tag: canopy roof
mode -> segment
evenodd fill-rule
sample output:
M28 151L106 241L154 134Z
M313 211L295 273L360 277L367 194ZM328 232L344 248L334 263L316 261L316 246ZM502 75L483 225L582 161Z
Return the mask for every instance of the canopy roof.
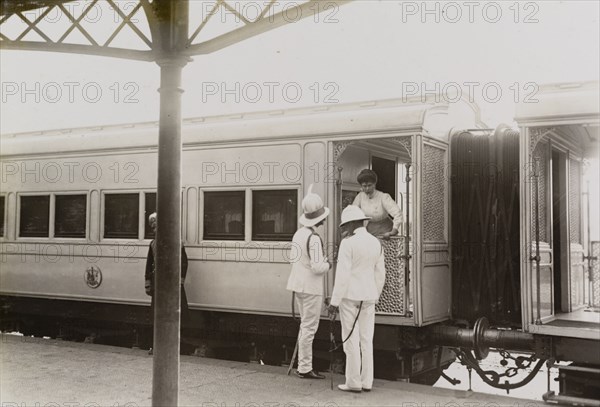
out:
M66 3L75 0L20 0L22 1L14 0L0 0L0 15L4 16L16 13L20 13L31 10L36 9L57 5L61 3Z
M89 0L82 3L74 0L26 0L22 1L0 0L0 48L76 53L149 61L160 61L166 58L180 57L184 59L197 55L211 53L260 34L347 3L350 0L302 0L291 2L268 0L252 3L252 7L243 7L246 3L229 0L215 0L204 2L165 0Z

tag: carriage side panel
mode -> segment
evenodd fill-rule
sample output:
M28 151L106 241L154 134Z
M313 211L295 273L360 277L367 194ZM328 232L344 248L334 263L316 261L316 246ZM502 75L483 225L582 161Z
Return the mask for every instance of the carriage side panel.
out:
M446 174L448 159L448 144L423 137L422 161L421 165L422 173L422 269L420 277L420 287L422 303L421 323L429 323L444 320L450 317L451 307L451 280L448 235L448 211L449 207L448 196L448 180Z

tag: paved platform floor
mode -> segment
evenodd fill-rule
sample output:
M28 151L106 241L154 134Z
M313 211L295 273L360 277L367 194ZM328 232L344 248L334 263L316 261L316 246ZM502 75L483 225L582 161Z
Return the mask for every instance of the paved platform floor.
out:
M128 349L102 345L56 341L7 335L0 335L0 406L5 407L70 407L121 406L134 407L151 405L152 379L152 358L145 350ZM443 389L400 382L376 380L372 392L357 394L345 393L335 389L345 379L340 375L333 375L335 390L331 390L329 377L325 380L308 380L286 375L286 368L186 356L181 356L179 406L226 407L290 407L301 406L324 407L347 406L394 406L415 407L430 406L467 407L525 406L530 407L544 404L539 402L458 390Z

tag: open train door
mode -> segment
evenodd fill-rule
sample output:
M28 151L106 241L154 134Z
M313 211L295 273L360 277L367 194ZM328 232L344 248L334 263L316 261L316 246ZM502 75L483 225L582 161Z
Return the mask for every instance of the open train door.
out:
M591 168L597 168L599 157L599 131L600 113L597 82L574 84L550 85L542 87L536 96L537 102L518 105L516 119L521 129L520 154L521 189L520 193L521 249L522 317L524 330L531 332L568 337L597 339L600 326L600 314L589 311L590 293L589 282L590 276L586 261L590 259L590 208L598 208L592 204L587 204L591 186L597 189L597 175L591 174ZM589 183L585 179L596 180Z
M403 221L399 235L382 242L386 259L386 282L376 310L377 325L425 326L450 319L452 305L449 228L449 204L450 186L447 174L449 162L449 137L452 127L482 128L477 107L465 100L456 103L428 100L424 96L413 99L384 101L367 105L352 118L354 133L332 140L330 160L335 169L336 183L330 187L336 226L330 230L330 239L338 248L340 237L337 228L343 208L352 203L360 188L356 178L361 169L368 168L375 170L379 177L377 188L390 194L402 209ZM359 125L367 125L367 131L358 134ZM334 276L329 283L333 287Z

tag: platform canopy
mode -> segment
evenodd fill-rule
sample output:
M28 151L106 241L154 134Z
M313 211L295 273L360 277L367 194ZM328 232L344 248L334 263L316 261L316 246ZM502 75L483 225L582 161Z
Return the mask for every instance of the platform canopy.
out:
M156 267L154 296L155 314L152 404L156 406L178 405L179 367L181 244L181 117L182 69L193 56L211 53L268 31L335 8L350 0L300 0L292 2L273 0L250 2L227 0L197 1L181 0L96 0L74 1L52 0L0 0L0 50L27 50L94 55L158 63L161 72L158 153L157 207L158 221L155 258Z
M349 0L301 0L292 2L273 0L254 2L244 2L229 0L196 1L148 0L123 1L119 0L26 0L22 1L0 0L0 48L62 52L96 55L146 61L155 61L163 57L165 51L172 52L174 45L178 54L188 57L211 53L249 38L290 23L309 17L316 18L319 13L333 10ZM172 22L171 30L161 30L159 25Z

